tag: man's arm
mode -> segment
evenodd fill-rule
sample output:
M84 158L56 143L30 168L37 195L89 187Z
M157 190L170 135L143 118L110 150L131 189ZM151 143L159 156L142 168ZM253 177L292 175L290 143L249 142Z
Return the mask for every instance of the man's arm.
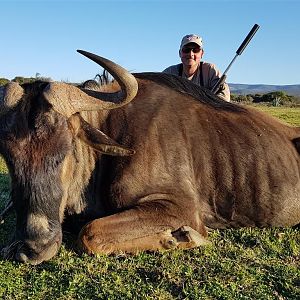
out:
M222 76L220 72L213 63L212 65L211 63L211 67L209 71L209 76L210 80L209 84L211 90L221 77ZM216 95L228 102L230 102L230 90L228 85L225 81L220 87L217 92Z
M225 81L220 87L217 93L215 94L224 100L228 102L230 102L230 90L228 85Z

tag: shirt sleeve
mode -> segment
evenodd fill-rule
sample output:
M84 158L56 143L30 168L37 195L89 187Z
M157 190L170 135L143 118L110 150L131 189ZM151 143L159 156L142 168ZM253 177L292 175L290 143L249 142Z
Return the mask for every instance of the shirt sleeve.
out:
M217 94L215 94L224 100L228 102L230 102L230 90L228 85L225 81L221 86Z
M177 75L178 77L179 73L178 65L172 65L174 66L170 66L161 72L175 75Z
M170 67L167 68L162 71L162 73L170 73Z

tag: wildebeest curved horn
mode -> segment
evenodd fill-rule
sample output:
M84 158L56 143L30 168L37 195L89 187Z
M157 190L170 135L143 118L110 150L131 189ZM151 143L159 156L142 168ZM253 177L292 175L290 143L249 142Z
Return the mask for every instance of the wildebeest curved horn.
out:
M23 88L17 83L15 82L11 82L2 87L0 87L0 115L4 114L5 113L11 109L16 106L21 99L24 93L24 92Z
M94 54L81 50L76 50L80 53L94 61L98 64L106 69L115 79L119 83L121 90L114 93L107 93L96 91L86 90L82 90L74 86L68 84L55 82L49 84L49 86L44 90L44 95L47 99L54 107L58 111L68 116L80 111L107 109L112 109L120 107L127 104L136 96L138 89L138 83L134 76L117 64L109 60Z

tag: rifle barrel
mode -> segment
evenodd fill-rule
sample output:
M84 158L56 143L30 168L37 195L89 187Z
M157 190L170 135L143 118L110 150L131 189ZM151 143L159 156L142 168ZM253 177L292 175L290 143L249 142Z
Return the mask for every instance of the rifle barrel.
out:
M236 52L237 55L241 55L244 50L257 31L258 30L260 26L257 24L255 24L252 28L251 30L246 37Z
M235 60L237 58L238 54L236 54L226 69L223 74L226 74L229 69Z
M237 56L241 55L244 50L259 28L260 26L257 24L255 24L242 43L239 47L234 58L232 60L224 72L222 76L213 87L211 90L215 94L218 90L220 86L225 80L227 71L228 71L233 63L237 57Z

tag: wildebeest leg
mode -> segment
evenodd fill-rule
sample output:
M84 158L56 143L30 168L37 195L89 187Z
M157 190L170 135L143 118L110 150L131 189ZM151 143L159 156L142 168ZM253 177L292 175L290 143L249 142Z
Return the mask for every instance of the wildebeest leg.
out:
M159 215L158 210L154 208L142 209L134 208L129 210L110 216L95 220L86 225L81 231L79 237L79 245L81 249L89 254L105 253L104 254L123 252L133 253L145 250L157 250L181 248L192 248L209 243L205 238L206 232L200 233L192 228L183 224L170 216L163 214Z

